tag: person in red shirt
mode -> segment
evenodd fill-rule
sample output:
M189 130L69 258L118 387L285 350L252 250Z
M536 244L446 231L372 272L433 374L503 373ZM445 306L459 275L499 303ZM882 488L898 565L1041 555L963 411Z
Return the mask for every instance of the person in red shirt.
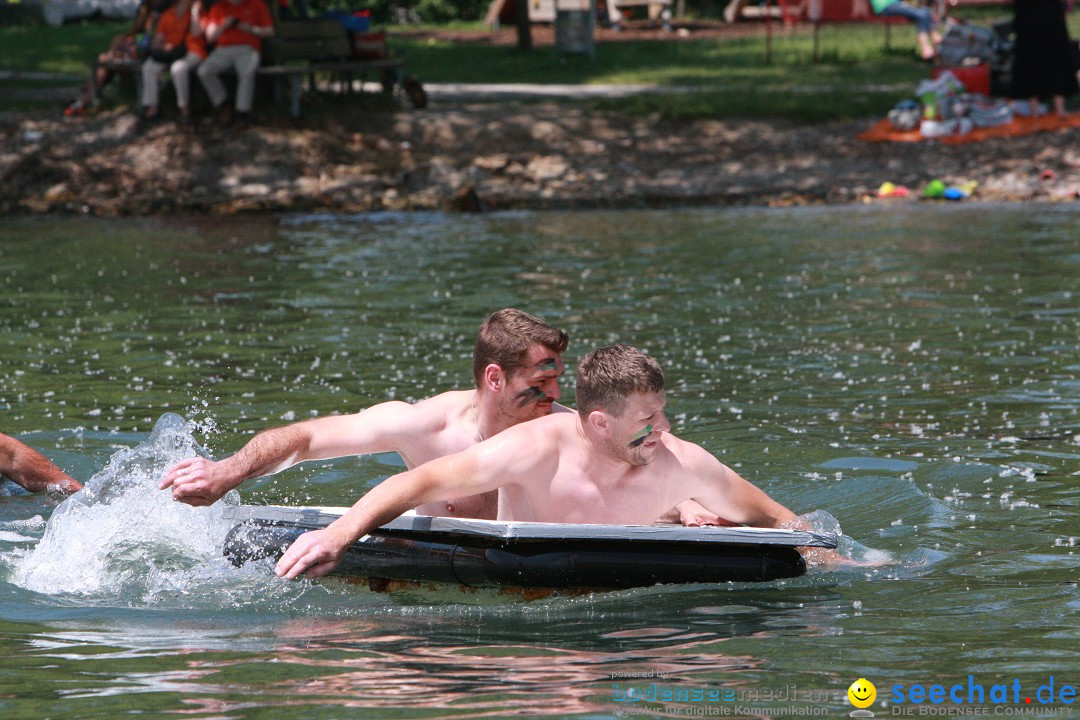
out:
M202 0L177 0L176 4L161 14L150 48L150 56L142 65L142 104L145 109L145 119L153 120L159 117L159 78L164 69L168 67L176 93L181 125L189 128L192 124L189 104L190 96L190 75L207 55L201 14Z
M252 109L254 97L255 75L259 65L262 41L274 35L273 21L263 0L219 0L209 10L206 28L206 42L216 47L198 68L198 75L219 115L219 121L224 125L232 125L234 117L226 106L227 91L219 76L230 68L237 73L238 82L235 102L236 118L244 125Z

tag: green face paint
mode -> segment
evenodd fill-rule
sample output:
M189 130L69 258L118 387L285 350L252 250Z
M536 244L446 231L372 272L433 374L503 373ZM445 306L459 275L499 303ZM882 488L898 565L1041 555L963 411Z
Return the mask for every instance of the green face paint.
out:
M553 358L548 358L540 363L536 366L539 370L544 371L558 371L558 366L556 360Z
M522 408L531 403L535 403L547 398L547 395L538 387L534 386L530 386L516 396L518 408Z
M643 444L647 438L652 433L654 426L650 424L636 434L629 444L629 447L634 448Z

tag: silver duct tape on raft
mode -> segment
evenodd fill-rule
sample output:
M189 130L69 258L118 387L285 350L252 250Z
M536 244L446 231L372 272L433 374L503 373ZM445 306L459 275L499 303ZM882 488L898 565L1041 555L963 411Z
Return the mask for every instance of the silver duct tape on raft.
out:
M676 525L621 525L521 522L507 522L424 516L407 513L381 526L382 530L441 534L515 540L634 540L762 545L835 548L839 539L835 534L813 531L747 527L687 527ZM250 521L297 526L312 529L324 527L345 513L349 508L335 507L298 507L242 505L226 508L225 519L237 524Z

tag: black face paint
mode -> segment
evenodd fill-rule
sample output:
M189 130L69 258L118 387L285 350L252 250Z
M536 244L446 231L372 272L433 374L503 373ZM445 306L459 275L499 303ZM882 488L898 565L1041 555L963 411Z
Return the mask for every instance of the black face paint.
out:
M535 403L547 398L547 395L538 387L534 386L530 386L516 396L518 408L523 408L531 403Z
M654 426L650 424L636 434L632 440L628 445L632 448L636 448L643 444L652 432Z

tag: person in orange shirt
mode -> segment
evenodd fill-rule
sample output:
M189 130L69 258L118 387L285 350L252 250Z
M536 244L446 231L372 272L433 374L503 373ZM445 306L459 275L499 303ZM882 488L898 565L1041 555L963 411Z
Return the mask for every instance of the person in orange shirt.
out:
M227 91L219 76L230 68L237 73L237 90L235 102L236 118L242 126L246 122L253 106L256 72L259 65L262 41L274 36L273 22L264 0L217 0L209 11L206 28L206 42L216 47L198 69L198 75L219 115L219 123L228 126L233 124L234 116L226 106Z
M189 128L192 124L190 109L190 75L207 55L201 14L202 0L177 0L174 6L162 13L151 43L150 56L142 65L142 102L145 120L153 120L160 117L159 100L159 78L164 69L168 67L176 93L181 125Z

